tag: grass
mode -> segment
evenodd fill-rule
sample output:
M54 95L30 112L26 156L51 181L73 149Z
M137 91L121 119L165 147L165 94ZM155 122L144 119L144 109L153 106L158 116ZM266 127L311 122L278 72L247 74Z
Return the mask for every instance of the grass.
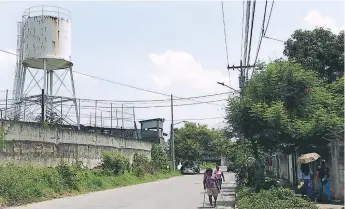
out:
M67 166L52 168L32 166L0 165L0 205L5 206L20 205L35 202L66 196L121 187L154 181L180 175L179 172L172 172L158 173L154 175L145 175L142 177L138 177L131 173L126 172L122 175L114 176L113 173L100 170L85 170L75 167Z
M212 168L212 169L216 167L216 163L211 163L203 162L200 166L200 168L204 169L211 168Z

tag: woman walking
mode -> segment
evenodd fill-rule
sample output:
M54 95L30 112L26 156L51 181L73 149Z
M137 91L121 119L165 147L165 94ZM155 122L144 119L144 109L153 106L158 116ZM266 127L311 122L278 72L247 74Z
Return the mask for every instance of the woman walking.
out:
M301 164L301 176L300 178L303 183L304 181L304 184L305 190L309 199L312 199L312 181L311 177L313 174L313 173L310 168L309 164Z
M204 188L205 189L209 198L209 202L211 206L211 207L216 206L216 203L219 191L220 191L218 183L216 178L213 174L213 172L211 168L207 168L205 173L204 176L203 182ZM214 199L214 205L212 201L212 200L212 196Z
M220 189L221 191L222 184L224 180L225 182L224 174L223 172L217 164L216 169L214 172L215 175Z

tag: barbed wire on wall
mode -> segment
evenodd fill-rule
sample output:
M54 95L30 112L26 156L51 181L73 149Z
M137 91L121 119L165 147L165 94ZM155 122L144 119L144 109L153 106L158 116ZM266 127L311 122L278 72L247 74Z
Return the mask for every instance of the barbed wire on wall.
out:
M139 109L171 108L171 99L143 100L103 100L85 99L77 98L78 114L74 111L72 98L61 97L54 101L52 105L46 104L46 108L50 108L50 112L55 114L55 117L62 121L65 125L76 125L78 116L81 125L92 127L110 128L129 129L135 129L135 121L146 120L143 118L136 118L135 112ZM174 99L174 107L194 106L197 105L214 103L227 101L229 95L229 91L224 93L221 93ZM21 102L20 116L19 120L27 122L40 122L41 112L41 96L31 98ZM0 103L1 119L13 119L11 112L13 112L15 108L14 100L9 96L2 95L0 91ZM207 119L220 119L221 117L189 119L187 119L193 121ZM192 100L190 98L195 98L202 99L202 101L194 102L196 100ZM70 102L63 102L64 99L70 99ZM186 119L174 119L177 121L188 120ZM44 96L48 99L49 99L49 96Z

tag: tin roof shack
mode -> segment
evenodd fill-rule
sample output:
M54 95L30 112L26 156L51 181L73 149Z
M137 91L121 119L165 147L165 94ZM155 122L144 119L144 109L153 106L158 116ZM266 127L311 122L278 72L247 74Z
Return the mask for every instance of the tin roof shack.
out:
M141 135L141 139L145 141L148 141L156 143L164 144L164 136L163 129L164 119L162 118L157 118L155 119L151 119L147 120L139 121L141 125L141 129L140 131Z

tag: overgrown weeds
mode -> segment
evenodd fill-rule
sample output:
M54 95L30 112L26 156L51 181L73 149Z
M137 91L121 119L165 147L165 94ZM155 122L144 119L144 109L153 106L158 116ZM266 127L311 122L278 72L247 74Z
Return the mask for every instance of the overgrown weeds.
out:
M260 192L256 192L252 188L244 187L237 190L237 207L240 209L263 209L261 208L270 209L293 209L297 208L310 209L317 209L317 206L310 202L301 198L295 196L293 192L289 189L283 188L277 188L266 190L261 190Z
M169 171L169 162L165 153L160 151L161 147L155 147L155 153L151 156L152 160L141 154L135 153L132 166L128 158L120 151L105 152L102 156L102 163L100 168L91 170L83 169L83 166L78 164L70 166L63 162L55 167L41 167L28 165L22 166L12 164L0 165L0 205L18 205L45 200L70 194L77 194L119 187L154 181L180 175L178 172Z

